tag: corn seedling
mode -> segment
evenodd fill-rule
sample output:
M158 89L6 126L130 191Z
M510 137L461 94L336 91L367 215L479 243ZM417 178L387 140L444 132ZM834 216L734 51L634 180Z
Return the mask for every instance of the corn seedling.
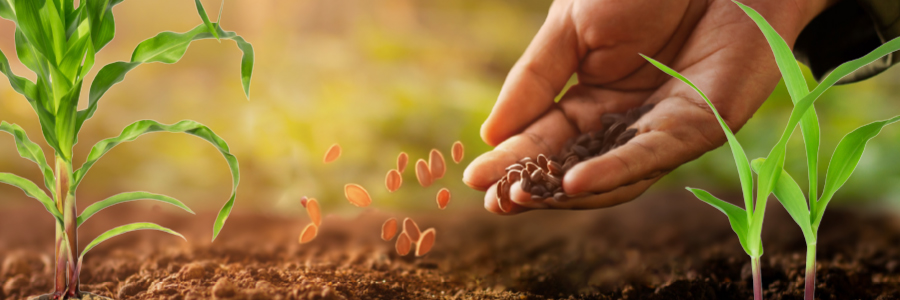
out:
M818 198L818 160L820 129L814 107L811 103L808 109L799 120L807 159L807 173L809 180L809 197L806 199L801 188L786 171L781 170L780 174L774 182L774 194L802 230L807 246L807 259L805 287L805 299L810 300L814 299L815 283L815 266L817 234L825 209L835 193L847 180L858 164L868 141L876 136L885 126L900 120L900 116L864 125L852 131L843 137L836 148L828 165L823 193ZM772 50L790 96L795 105L795 112L799 107L798 103L811 94L797 62L787 44L760 14L752 9L738 3L758 26L765 36ZM842 64L825 78L813 91L815 98L834 84L842 77L883 56L900 49L900 39L895 39L883 45L862 58ZM758 172L766 165L766 159L760 158L752 162L752 168ZM782 150L787 140L782 136L783 143L779 143ZM783 165L783 154L779 163Z
M804 137L810 174L816 174L816 170L819 141L819 128L813 105L820 95L844 76L900 48L900 38L884 44L862 58L842 64L833 71L812 91L808 90L798 65L786 43L756 11L742 4L735 2L753 19L763 32L772 49L790 95L795 105L790 115L787 126L776 144L765 159L754 160L754 168L757 172L756 201L752 199L754 182L747 156L729 128L705 94L690 81L675 71L649 57L643 56L659 69L691 86L711 108L725 133L738 169L745 206L741 208L721 200L700 189L687 188L698 198L725 213L742 246L751 259L753 278L754 299L762 299L762 291L759 258L763 253L762 242L760 237L768 195L777 189L783 194L788 188L781 187L789 177L782 178L787 142L799 123ZM897 120L892 119L866 125L848 135L846 146L839 145L835 155L841 162L833 183L826 183L826 200L817 207L815 203L810 202L812 209L807 209L801 193L799 199L788 204L779 198L795 220L809 220L817 228L825 206L837 188L844 183L852 170L862 153L862 146L884 126ZM814 231L803 229L809 243L812 236L812 273L807 271L807 299L811 299L814 280ZM814 176L810 176L811 187L817 186ZM797 219L803 217L802 211L806 212L805 219Z
M95 144L79 169L73 169L73 149L83 124L96 112L101 97L115 84L122 81L127 73L141 64L154 62L173 63L179 61L193 41L204 39L231 39L242 50L241 75L243 89L248 97L254 58L252 46L234 32L223 31L218 22L211 22L199 0L194 1L202 21L200 25L185 33L163 32L142 42L135 49L130 60L111 63L100 69L90 85L87 109L77 110L84 78L94 65L96 53L114 38L115 24L112 9L124 0L80 0L76 8L75 0L0 0L0 17L16 23L15 44L19 61L36 74L36 82L14 74L5 55L0 51L0 70L8 79L13 89L24 96L36 113L46 142L54 151L54 166L48 163L41 147L30 140L21 126L2 122L0 128L14 137L19 155L39 165L47 193L31 181L11 173L0 173L0 182L22 189L26 195L39 201L56 220L55 279L53 293L47 297L54 299L78 298L80 294L78 281L84 255L99 244L117 235L136 230L158 230L182 237L179 233L152 223L134 223L112 229L98 236L79 253L77 242L77 228L96 213L110 206L136 200L154 200L170 204L192 213L190 209L177 199L163 195L145 192L122 193L94 203L76 216L75 191L90 168L105 154L118 144L134 140L143 134L160 131L191 134L209 142L219 150L229 165L233 186L230 197L220 211L213 225L213 240L217 237L233 207L239 179L238 161L229 151L228 145L209 128L195 121L185 120L169 125L150 120L137 121L126 127L119 136L103 140Z

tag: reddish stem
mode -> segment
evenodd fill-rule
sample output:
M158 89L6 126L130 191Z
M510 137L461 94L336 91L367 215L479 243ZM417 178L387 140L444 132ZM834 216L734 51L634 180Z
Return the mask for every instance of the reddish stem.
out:
M751 263L753 280L754 300L763 300L761 277L761 273L760 266L759 257L751 257Z
M807 264L805 277L805 300L814 300L816 275L816 244L814 243L807 246Z

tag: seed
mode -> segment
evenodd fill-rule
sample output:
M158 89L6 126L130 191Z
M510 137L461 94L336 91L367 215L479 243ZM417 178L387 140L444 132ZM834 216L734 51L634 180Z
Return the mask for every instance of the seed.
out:
M506 168L506 171L522 170L525 169L524 165L517 163L516 164L510 165L510 166Z
M427 162L423 159L419 159L416 163L416 174L418 181L422 187L426 187L430 186L433 182L432 175Z
M553 197L556 202L560 202L565 200L566 196L565 193L560 192L556 192Z
M519 181L522 177L522 171L520 170L514 170L507 173L507 181L511 183L513 183Z
M534 201L541 201L545 198L541 195L532 195L530 198Z
M532 183L529 176L522 176L521 182L521 186L522 190L529 193L532 185Z
M357 184L346 184L344 189L346 199L352 204L358 207L365 207L371 204L372 201L370 197L368 192L361 186Z
M402 177L399 171L395 169L391 169L386 175L385 184L389 192L393 193L401 187L402 183Z
M579 157L583 158L588 156L588 152L586 148L580 145L574 145L572 148L572 149Z
M539 169L535 170L530 174L530 180L535 183L538 183L543 181L543 171Z
M419 237L421 232L420 232L419 228L415 222L410 218L405 218L403 224L403 232L407 234L411 240L418 240Z
M531 189L530 193L533 195L542 195L547 192L547 188L545 186L541 185L534 185Z
M318 227L315 223L310 223L304 228L299 237L299 243L302 244L307 243L311 241L317 236Z
M562 183L560 178L552 175L547 175L543 176L544 180L556 187L561 186Z
M538 154L536 162L538 166L542 168L542 169L545 168L548 162L548 161L547 157L542 154Z
M606 134L606 138L616 138L621 132L625 130L628 125L626 123L622 122L618 122L613 125L608 129ZM606 141L605 144L609 144Z
M562 167L559 163L554 161L550 161L547 166L548 172L552 175L562 175L564 171Z
M322 221L320 208L319 204L317 200L312 198L307 201L307 212L313 224L320 227Z
M445 209L449 203L451 199L451 195L450 191L446 188L443 188L438 191L436 199L438 206L441 210Z
M397 169L400 173L404 172L408 164L409 157L408 157L407 153L403 152L400 152L397 159Z
M528 163L529 162L533 162L533 159L529 157L526 157L522 159L518 162L521 164L523 164L523 165Z
M617 114L605 114L601 116L601 123L603 127L603 128L607 129L611 127L614 124L618 122L622 121L623 117L621 115Z
M330 163L336 160L340 157L342 150L340 145L338 144L334 144L330 146L326 152L324 159L324 163Z
M635 136L637 132L637 128L630 128L620 134L616 140L616 144L618 145L622 145L626 143Z
M382 227L381 238L385 241L390 241L397 234L398 226L397 220L394 218L390 218L385 221Z
M540 168L538 165L532 162L527 162L526 164L525 171L529 174L530 174L536 170L539 170Z
M308 198L306 196L302 196L300 200L301 205L305 208L307 207Z
M417 243L415 256L422 256L428 253L432 248L435 242L436 236L436 232L434 228L430 228L423 232Z
M442 178L445 174L446 168L444 157L440 151L436 149L432 149L430 153L428 162L431 175L433 179L438 179Z
M506 180L501 180L497 188L497 198L498 206L502 212L510 212L512 204L509 195L509 184Z
M399 255L404 256L410 252L411 248L411 240L409 236L408 236L406 232L402 232L398 237L395 245L395 249Z
M456 141L452 146L451 151L451 155L453 160L457 164L461 162L464 156L464 148L463 144L459 141Z

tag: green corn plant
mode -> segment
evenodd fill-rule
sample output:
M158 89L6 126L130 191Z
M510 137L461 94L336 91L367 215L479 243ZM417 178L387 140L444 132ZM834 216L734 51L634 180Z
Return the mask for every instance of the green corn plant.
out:
M760 27L771 47L794 104L785 130L766 158L754 160L753 169L758 173L756 201L752 199L754 182L746 155L731 131L704 93L686 78L670 68L648 57L643 57L659 69L691 86L709 105L725 133L739 172L745 207L741 208L717 198L704 190L688 188L695 196L726 214L745 251L751 258L753 278L754 299L762 299L762 293L759 257L763 254L761 232L768 195L774 193L799 224L806 219L810 224L805 228L801 225L810 247L812 271L807 267L806 299L813 299L815 247L815 232L811 228L817 229L826 205L834 193L847 179L861 156L865 143L879 132L883 126L895 122L896 118L870 124L862 127L849 134L836 149L832 162L839 161L832 177L826 176L826 189L818 203L811 201L808 209L801 190L798 198L799 186L793 183L794 190L788 183L793 182L783 169L787 143L799 123L803 135L810 175L811 196L815 194L817 183L814 177L817 173L819 138L819 127L813 104L824 91L831 87L841 78L889 53L900 50L900 39L893 40L879 47L864 57L842 64L833 71L812 91L808 89L798 65L787 44L755 10L734 1ZM781 198L799 199L787 202ZM832 174L830 165L828 173ZM804 219L802 211L806 212Z
M779 166L775 168L776 172L780 170L781 175L775 177L773 193L800 227L807 245L807 259L805 287L805 299L810 300L814 299L815 283L815 261L818 229L826 207L837 190L845 183L856 167L863 153L866 143L877 135L885 126L900 120L900 117L871 123L858 128L843 137L836 148L826 171L826 179L822 195L818 197L818 159L820 130L814 107L811 103L808 109L799 120L807 159L808 193L808 201L800 187L787 172L783 171L784 147L788 136L786 132L777 146L781 148ZM802 109L798 104L811 94L799 66L788 45L767 21L753 9L737 3L758 26L768 41L796 110ZM812 91L813 97L817 97L841 78L883 56L900 49L900 39L893 39L862 58L842 64L831 73ZM767 159L759 158L751 163L754 171L758 172L766 166Z
M77 6L74 0L0 0L0 16L16 24L15 37L16 54L20 62L36 74L35 82L13 74L6 55L0 52L0 70L8 79L13 89L24 96L37 114L45 141L54 151L53 165L48 162L41 147L30 140L23 129L18 125L0 122L0 130L13 135L19 155L37 164L40 169L47 192L31 181L11 173L0 173L0 182L20 188L30 197L38 200L56 221L55 266L56 272L52 299L78 298L80 294L78 279L84 255L99 244L117 235L136 230L158 230L184 238L176 232L153 223L134 223L112 229L98 236L79 253L77 242L77 228L94 214L110 206L136 200L154 200L173 205L191 213L190 209L177 199L163 195L145 192L122 193L89 205L80 215L76 214L75 191L91 167L105 154L118 144L134 140L144 134L159 131L190 134L209 142L226 158L232 178L231 195L219 212L213 226L213 241L217 237L233 207L240 176L238 162L226 143L208 127L188 119L170 125L151 120L140 120L126 127L119 136L102 140L92 147L84 163L76 170L73 165L73 149L82 125L93 116L103 95L115 84L122 81L129 71L144 63L160 62L170 64L179 61L193 41L204 39L233 40L243 53L240 74L245 95L249 98L249 88L254 60L253 46L235 33L223 30L217 21L212 23L199 0L194 1L202 23L185 33L163 32L138 44L129 60L110 63L99 70L89 87L87 109L77 110L85 76L93 67L96 54L115 36L115 23L112 9L124 0L79 0Z

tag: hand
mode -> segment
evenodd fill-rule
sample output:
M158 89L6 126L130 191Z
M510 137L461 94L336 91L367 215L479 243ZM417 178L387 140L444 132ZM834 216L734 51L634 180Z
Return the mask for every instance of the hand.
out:
M508 75L492 112L481 128L482 140L497 148L475 159L465 172L464 181L473 188L486 191L485 208L494 213L511 214L539 208L572 209L589 209L607 207L634 199L670 170L724 144L725 136L705 102L688 86L658 70L637 54L643 53L675 69L698 85L710 98L731 128L737 130L752 116L778 83L780 75L767 42L755 23L733 2L720 0L557 0L552 4L547 19L523 55ZM647 103L656 103L656 107L631 126L639 131L629 142L605 154L577 164L563 177L563 188L568 195L587 195L560 202L533 202L517 185L513 186L513 206L510 212L503 213L496 204L495 184L505 173L504 168L524 157L557 153L568 139L581 133L601 129L600 115L609 112L622 112ZM791 46L802 28L827 6L826 0L744 0L744 4L758 10ZM578 75L578 83L569 89L557 104L554 100L574 73Z

